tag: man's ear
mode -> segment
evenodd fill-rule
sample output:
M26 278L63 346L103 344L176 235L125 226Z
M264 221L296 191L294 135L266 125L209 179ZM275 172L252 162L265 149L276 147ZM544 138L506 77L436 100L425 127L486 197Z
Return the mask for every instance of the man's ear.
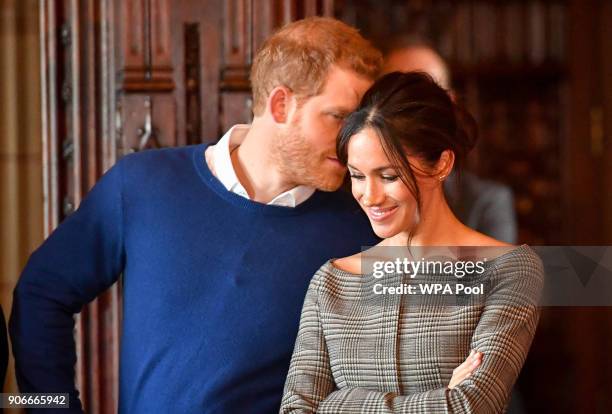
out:
M269 104L270 111L275 122L280 124L286 123L290 112L292 103L293 95L291 91L287 87L279 86L274 88L271 92L268 100Z

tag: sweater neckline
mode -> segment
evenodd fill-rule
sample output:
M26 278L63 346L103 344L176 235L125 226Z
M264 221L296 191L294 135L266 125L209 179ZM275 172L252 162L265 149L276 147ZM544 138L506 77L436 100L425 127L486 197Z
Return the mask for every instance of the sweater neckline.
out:
M203 183L224 200L229 203L239 208L256 213L279 216L294 215L302 214L320 203L323 197L323 192L318 190L306 200L295 207L288 207L265 204L251 200L227 190L220 181L213 174L206 162L205 157L205 150L212 144L200 144L194 146L192 159L195 167Z
M507 258L523 253L525 250L530 251L531 249L529 245L525 244L522 244L514 247L508 251L492 259L485 262L484 266L487 271L491 271ZM340 269L333 263L336 258L330 258L322 265L326 270L335 276L342 277L347 277L351 279L358 277L363 277L364 275L360 273L355 273Z

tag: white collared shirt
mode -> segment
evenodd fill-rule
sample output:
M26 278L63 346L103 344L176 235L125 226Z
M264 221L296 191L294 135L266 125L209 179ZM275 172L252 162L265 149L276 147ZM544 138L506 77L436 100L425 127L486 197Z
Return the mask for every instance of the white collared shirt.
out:
M249 199L249 195L238 179L232 164L231 153L234 149L240 145L249 129L249 125L242 124L238 124L229 129L215 145L211 146L212 152L212 157L211 162L216 176L223 185L229 191ZM271 205L289 207L295 207L305 201L315 192L315 188L303 185L295 187L276 196L267 204Z

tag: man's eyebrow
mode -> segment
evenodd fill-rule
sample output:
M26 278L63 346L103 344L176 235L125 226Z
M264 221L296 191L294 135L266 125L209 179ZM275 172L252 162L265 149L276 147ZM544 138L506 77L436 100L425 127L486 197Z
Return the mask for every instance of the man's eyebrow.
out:
M385 165L387 166L382 166L374 169L373 172L380 172L389 169L397 169L395 166L391 165ZM348 167L352 169L360 171L359 170L359 169L351 165L352 164L347 164Z
M352 110L347 108L341 107L331 107L326 109L327 112L335 112L343 115L347 115L351 113L352 111Z

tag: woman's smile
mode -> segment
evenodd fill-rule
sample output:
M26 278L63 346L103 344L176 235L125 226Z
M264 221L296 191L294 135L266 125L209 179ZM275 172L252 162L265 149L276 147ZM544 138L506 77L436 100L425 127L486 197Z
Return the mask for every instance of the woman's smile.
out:
M387 220L391 218L398 209L397 204L392 206L384 207L366 207L365 209L370 219L376 222L382 222Z

